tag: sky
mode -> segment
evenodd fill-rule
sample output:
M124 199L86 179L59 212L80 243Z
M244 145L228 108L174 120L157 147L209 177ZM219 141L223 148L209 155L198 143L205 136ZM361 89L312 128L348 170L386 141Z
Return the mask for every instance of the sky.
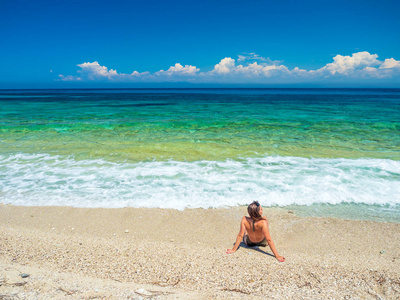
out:
M400 87L400 0L362 1L298 0L262 1L210 0L157 1L153 0L73 1L42 1L0 0L0 89L36 88L203 87Z

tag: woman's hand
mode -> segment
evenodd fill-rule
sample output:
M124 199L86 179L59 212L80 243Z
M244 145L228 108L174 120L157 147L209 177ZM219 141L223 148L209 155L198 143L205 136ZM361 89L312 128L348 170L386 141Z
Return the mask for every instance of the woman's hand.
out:
M227 249L226 254L231 254L236 252L236 250L231 249Z
M280 262L284 262L285 260L286 259L282 256L277 256L276 259Z

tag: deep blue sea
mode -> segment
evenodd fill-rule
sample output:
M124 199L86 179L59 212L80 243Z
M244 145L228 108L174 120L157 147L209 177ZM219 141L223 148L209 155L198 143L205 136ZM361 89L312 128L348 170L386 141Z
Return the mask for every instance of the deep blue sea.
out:
M400 222L400 89L102 89L98 90L0 90L0 203L33 206L115 207L212 208L246 205L255 199L265 206L277 206L292 210L301 215L325 216L395 222Z

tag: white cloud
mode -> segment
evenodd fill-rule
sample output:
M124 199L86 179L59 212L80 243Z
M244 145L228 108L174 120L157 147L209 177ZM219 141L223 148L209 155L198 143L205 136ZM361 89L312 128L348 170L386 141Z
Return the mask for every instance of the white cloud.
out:
M292 74L301 76L307 74L308 72L307 70L298 68L299 67L295 67L291 72Z
M180 63L176 63L175 65L170 67L167 71L161 70L155 73L155 75L164 75L171 76L178 75L189 76L194 75L201 70L199 69L194 66L190 65L186 65L183 67Z
M290 72L286 66L282 65L265 65L259 64L256 62L253 63L246 66L240 65L236 68L235 72L239 74L242 74L249 77L255 76L258 77L270 77L274 75L282 74L287 73L285 74L289 74Z
M333 57L333 61L318 69L314 70L307 70L297 67L290 69L279 61L273 61L268 58L264 58L254 53L244 53L244 55L240 55L236 62L232 57L226 57L216 64L211 71L201 72L196 66L177 63L166 70L161 70L153 73L133 71L131 74L118 73L115 69L109 69L105 66L100 65L97 61L78 64L77 66L81 68L76 76L66 75L59 75L59 80L66 81L89 81L100 80L130 82L169 82L184 81L200 83L216 83L220 82L231 83L272 83L309 82L319 80L333 80L341 78L361 79L370 78L387 78L399 76L400 80L400 62L393 58L389 58L382 61L378 60L378 55L364 51L345 56L339 54Z
M392 69L399 68L400 70L400 61L398 61L392 58L388 59L384 59L386 60L381 64L382 65L378 68L383 69Z
M78 64L77 66L81 67L82 71L78 71L82 74L82 76L88 77L90 79L95 79L96 77L100 77L112 78L113 76L117 76L118 74L115 69L114 71L113 69L108 70L108 68L104 66L102 66L96 61L92 63L86 62L82 64Z
M254 79L258 82L263 78L269 78L275 76L280 76L289 75L290 73L289 69L283 65L279 65L264 63L260 63L256 62L252 63L248 63L247 65L242 64L236 65L236 61L229 57L225 57L227 58L222 59L219 63L215 65L213 70L207 73L203 73L205 78L210 77L208 79L216 80L219 77L223 76L224 79L231 78L235 82Z
M213 69L212 73L221 74L227 74L233 71L235 67L235 60L229 57L227 57L223 59L218 64L214 66L214 71Z
M239 64L235 70L235 72L246 76L251 77L255 76L258 77L263 75L263 69L264 69L262 65L257 64L257 62L253 62L255 63L248 64L247 66L240 65Z
M368 67L379 65L381 63L377 59L378 55L374 54L373 55L365 51L363 52L353 53L352 56L347 56L337 55L333 58L334 62L328 64L315 72L325 73L327 72L332 75L338 74L345 75L351 75L355 70L359 70L363 68Z
M59 75L60 81L73 81L96 80L102 80L127 81L131 81L135 79L141 79L149 75L149 72L145 72L141 73L134 71L130 74L119 73L113 69L108 70L108 68L100 65L97 61L91 62L87 62L76 65L82 69L77 71L80 74L76 76L67 75L69 76Z
M215 75L232 76L230 77L244 76L248 78L255 77L270 77L275 74L282 73L290 73L287 67L283 65L269 65L265 63L260 63L260 64L256 62L247 64L246 66L241 64L237 65L236 64L235 60L229 57L226 57L220 61L217 65L215 65L213 70L207 73L210 75L217 76Z

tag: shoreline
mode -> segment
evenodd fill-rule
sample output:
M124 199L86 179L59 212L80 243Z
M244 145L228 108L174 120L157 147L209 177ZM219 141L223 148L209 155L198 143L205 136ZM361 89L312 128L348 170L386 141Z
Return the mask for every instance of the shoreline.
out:
M400 294L400 253L397 248L400 243L400 224L319 217L299 217L283 209L275 208L265 208L264 213L269 222L271 235L279 253L287 258L285 263L279 263L271 254L269 248L254 249L242 247L235 253L230 255L224 253L234 243L242 216L246 214L246 207L177 210L152 208L117 208L27 207L0 204L0 295L48 298L62 298L72 290L71 298L104 297L114 299L121 297L149 297L167 299L181 299L264 298L268 295L272 299L313 298L356 298L373 299L380 297L393 300ZM22 280L18 273L30 273L29 277Z

